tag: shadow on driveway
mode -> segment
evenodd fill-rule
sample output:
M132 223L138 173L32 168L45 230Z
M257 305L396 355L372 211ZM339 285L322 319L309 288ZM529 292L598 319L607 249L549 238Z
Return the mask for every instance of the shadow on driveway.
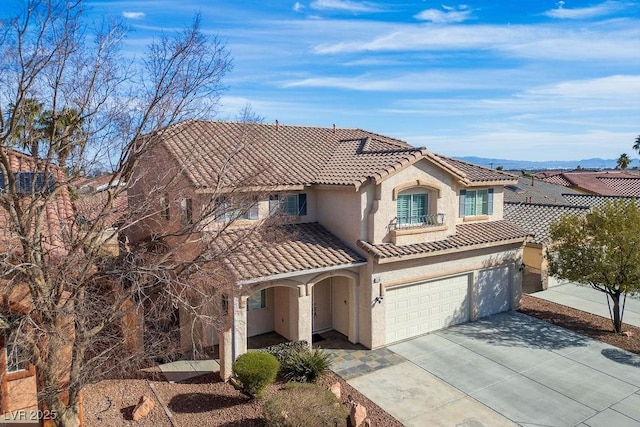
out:
M559 350L565 348L586 346L590 340L586 337L537 319L515 312L510 312L481 319L476 322L472 322L457 326L443 331L442 335L451 336L458 336L464 339L476 339L481 340L492 345L550 350Z

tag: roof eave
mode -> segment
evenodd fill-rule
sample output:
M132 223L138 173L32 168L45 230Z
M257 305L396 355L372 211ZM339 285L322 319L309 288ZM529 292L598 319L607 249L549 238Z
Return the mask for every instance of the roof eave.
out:
M527 236L498 241L459 247L421 253L405 255L401 255L383 258L372 254L375 257L378 264L382 264L425 258L435 256L445 255L462 251L469 251L493 247L510 245L518 243L522 244L527 243L532 235L527 235Z

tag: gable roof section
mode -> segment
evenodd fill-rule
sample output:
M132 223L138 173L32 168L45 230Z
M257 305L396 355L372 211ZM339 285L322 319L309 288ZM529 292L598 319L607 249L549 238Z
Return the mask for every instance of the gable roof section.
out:
M541 245L547 243L550 237L550 228L551 224L566 215L583 215L589 212L590 208L582 206L559 205L545 204L534 204L512 203L504 203L504 218L518 225L532 233L535 237L530 241Z
M365 259L318 223L305 223L278 226L268 231L266 235L255 233L244 235L242 230L231 230L220 235L213 241L214 251L224 253L230 246L239 245L240 250L234 250L225 259L225 263L241 284L246 284L278 279L285 275L299 275L311 273L318 270L345 268L365 264Z
M205 192L219 186L302 186L318 184L335 185L350 185L358 188L369 180L378 182L423 158L427 158L468 184L479 182L509 182L515 180L514 176L429 153L425 148L415 148L403 141L358 129L348 129L195 120L188 120L158 131L157 136L198 190Z
M470 250L482 247L524 242L531 234L521 227L506 220L494 221L463 224L456 225L456 234L443 240L403 245L397 245L390 243L373 244L362 240L358 242L359 246L377 259L379 263L437 255L464 250Z
M504 201L514 203L527 203L542 204L565 205L575 204L564 197L569 194L585 194L577 190L553 183L543 181L535 178L522 176L518 178L518 186L523 190L519 191L515 191L505 186L504 195Z
M463 176L463 181L468 184L487 185L497 183L503 184L514 183L517 181L517 176L505 172L476 165L459 160L433 153L431 155L439 161Z
M634 197L630 196L605 196L601 195L581 194L565 194L564 196L570 203L574 205L592 208L604 206L607 202L613 202L617 200L636 200L636 203L640 203L640 200Z
M576 187L593 194L616 196L640 196L640 175L630 173L622 171L587 172L583 171L563 172L553 175L543 176L542 180L570 187Z

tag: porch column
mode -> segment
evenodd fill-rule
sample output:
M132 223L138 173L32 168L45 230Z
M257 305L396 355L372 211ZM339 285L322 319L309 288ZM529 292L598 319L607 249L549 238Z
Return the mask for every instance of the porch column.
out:
M238 356L247 352L247 302L248 296L241 296L233 298L233 347L234 348L233 355L233 360L237 359Z
M233 344L232 321L228 321L223 330L219 332L218 336L219 338L219 359L220 369L219 373L221 378L224 382L228 381L232 376L233 352Z
M292 326L294 326L293 339L296 341L305 340L310 346L312 342L312 298L310 294L307 294L306 288L303 285L298 288L298 295L295 299L297 309L295 315L295 319Z

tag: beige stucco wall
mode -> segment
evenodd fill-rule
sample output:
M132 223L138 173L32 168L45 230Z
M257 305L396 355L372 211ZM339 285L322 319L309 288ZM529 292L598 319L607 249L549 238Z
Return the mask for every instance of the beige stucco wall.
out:
M378 191L379 200L378 207L373 226L373 243L392 242L391 234L392 224L397 215L397 203L394 197L394 188L404 188L402 195L411 191L411 187L406 186L422 184L427 186L422 190L429 193L429 213L444 213L447 230L443 233L422 233L420 237L421 241L438 240L454 233L458 206L457 196L451 187L455 185L453 176L426 160L421 160L393 175L382 182Z
M376 348L385 344L385 325L386 321L384 299L379 303L373 303L376 296L383 295L387 288L422 281L430 280L463 274L474 274L477 278L477 273L483 270L500 265L512 265L513 278L510 291L512 308L518 306L521 293L521 276L517 268L521 263L523 251L520 243L509 246L483 249L472 251L462 251L447 255L382 264L369 263L366 274L361 273L360 299L363 313L360 325L360 342L370 348ZM380 283L374 283L375 279L380 279ZM369 315L365 314L368 308Z
M37 384L35 375L25 378L12 380L7 382L7 386L9 399L8 411L10 412L28 408L37 407Z
M345 187L344 189L336 190L332 190L322 189L317 191L317 220L323 226L353 248L357 248L357 240L366 239L366 225L364 211L366 207L363 203L363 189L357 192L351 187Z
M291 321L291 316L290 312L294 307L294 298L296 298L298 293L297 289L279 286L271 289L273 290L274 319L273 324L275 332L290 340L292 335L290 323ZM248 312L248 316L252 316L252 312Z

